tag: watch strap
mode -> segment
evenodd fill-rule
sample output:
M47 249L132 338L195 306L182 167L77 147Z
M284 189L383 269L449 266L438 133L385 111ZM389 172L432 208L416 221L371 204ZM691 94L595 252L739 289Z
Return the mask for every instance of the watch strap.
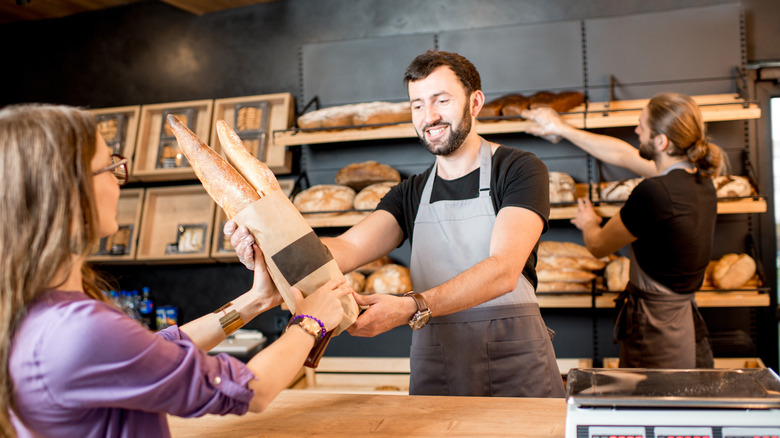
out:
M409 292L409 293L404 294L404 296L412 297L414 299L417 306L418 312L422 312L429 311L429 309L423 297L420 293L413 292Z

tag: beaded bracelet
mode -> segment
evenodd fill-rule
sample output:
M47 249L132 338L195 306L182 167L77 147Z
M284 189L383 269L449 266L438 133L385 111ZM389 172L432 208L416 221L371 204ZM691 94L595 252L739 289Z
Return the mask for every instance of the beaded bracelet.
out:
M315 321L320 325L321 329L320 335L319 339L321 340L325 335L327 331L327 330L322 322L317 318L313 316L309 315L301 314L303 315L297 315L292 318L289 322L288 325L292 325L295 321L302 319L307 318L313 319Z

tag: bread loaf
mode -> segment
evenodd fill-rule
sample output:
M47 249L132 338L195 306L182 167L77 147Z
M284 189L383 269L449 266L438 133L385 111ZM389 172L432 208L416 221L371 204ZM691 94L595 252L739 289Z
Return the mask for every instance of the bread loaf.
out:
M479 118L520 116L522 111L526 109L541 105L549 106L559 113L566 112L583 103L585 99L583 93L575 91L565 91L557 93L545 91L541 91L529 97L515 93L504 95L485 103L480 111L478 115Z
M723 175L713 179L713 183L715 186L718 198L750 197L756 193L753 187L747 178L743 176L727 175Z
M538 256L541 257L568 256L566 257L581 257L585 258L596 259L583 245L580 245L573 242L559 241L543 241L539 243Z
M368 275L374 272L383 266L389 264L393 263L392 259L388 256L384 256L373 261L363 265L357 268L356 271L365 274L363 275Z
M550 203L571 203L575 202L576 187L574 179L567 173L551 171L549 174L549 181Z
M400 123L411 121L410 102L404 102L396 103L376 101L372 102L334 106L309 112L300 116L297 120L298 127L302 129L317 129L340 128L358 127L366 125Z
M732 253L722 256L714 267L712 273L712 282L715 287L721 289L735 289L743 286L755 275L756 269L755 261L747 254L737 254Z
M353 202L356 192L349 187L341 185L316 185L300 192L294 199L293 203L298 210L303 213L317 213L318 216L334 216L342 213L343 211L352 209Z
M173 115L168 115L167 119L171 129L194 171L209 195L225 212L228 218L232 218L254 201L259 200L260 196L254 188L225 160L211 148L205 144L185 125Z
M388 165L369 160L362 162L352 163L340 169L335 176L335 180L336 184L345 185L350 187L357 191L361 190L369 185L381 182L399 182L401 179L398 171Z
M543 282L539 281L537 288L537 293L562 292L588 292L592 289L589 284L580 283L572 282Z
M623 201L627 200L632 191L639 183L643 181L643 178L633 178L631 179L627 179L611 182L602 188L600 192L600 199L603 201Z
M380 201L391 188L397 184L396 182L383 182L381 183L376 183L368 186L358 192L355 197L353 203L353 207L357 210L374 210Z
M537 277L539 282L566 282L581 283L593 280L596 276L591 272L578 269L558 269L554 270L537 270Z
M403 294L412 290L410 274L409 269L403 266L395 264L388 264L383 266L367 277L364 292L367 293L393 294Z
M605 274L608 290L613 291L623 291L626 289L629 279L629 268L630 260L626 257L620 257L611 261L606 265Z
M530 107L532 108L540 106L548 106L560 114L568 111L585 102L583 93L575 91L565 91L558 93L554 93L542 91L530 96Z
M353 271L345 274L345 278L347 283L355 292L360 293L364 290L366 278L361 272Z
M250 183L262 197L274 190L279 190L280 186L274 174L265 164L261 162L248 152L239 136L236 133L224 120L217 120L216 126L219 139L229 163Z
M592 256L583 257L571 256L562 256L552 255L539 256L536 269L541 270L572 269L577 269L593 271L600 270L605 267L605 262Z

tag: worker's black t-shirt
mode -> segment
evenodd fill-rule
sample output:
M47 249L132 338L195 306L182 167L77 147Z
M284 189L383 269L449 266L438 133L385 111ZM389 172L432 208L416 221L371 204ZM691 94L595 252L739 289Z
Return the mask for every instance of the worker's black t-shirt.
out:
M694 292L701 287L707 265L710 260L717 212L717 198L712 179L677 169L665 175L646 179L635 188L620 211L620 216L628 231L638 239L632 245L638 265L653 279L679 293Z

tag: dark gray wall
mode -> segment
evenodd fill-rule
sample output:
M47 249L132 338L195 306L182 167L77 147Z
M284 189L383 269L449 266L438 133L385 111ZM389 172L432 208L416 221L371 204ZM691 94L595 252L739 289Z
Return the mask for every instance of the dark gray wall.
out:
M300 108L305 87L301 64L307 47L338 42L400 37L414 39L422 35L441 35L443 44L458 44L458 35L466 29L481 35L485 29L577 21L598 22L635 14L734 4L733 0L591 0L548 1L544 0L371 0L282 0L198 17L154 1L60 19L0 25L3 66L0 70L0 105L34 101L63 103L94 108L287 92L296 97ZM180 306L184 322L212 310L248 288L252 278L241 266L225 264L185 266L110 266L105 269L119 278L124 289L150 285L159 302ZM337 145L340 154L304 149L303 157L313 163L312 178L325 180L344 163L380 154L406 174L416 172L431 159L423 154L397 154L398 150L420 151L413 141L379 142L369 145ZM748 61L780 58L780 8L777 0L743 0L740 4L744 13L743 57ZM328 353L399 356L407 354L409 330L404 327L371 342L342 336L334 339ZM555 344L560 356L586 356L592 353L576 336L590 320L590 314L575 311L546 312L545 319L560 332ZM546 144L510 136L497 136L494 140L531 150L544 158L550 170L571 170L578 181L588 178L581 171L586 157L574 148L546 148ZM608 311L599 311L593 329L599 333L598 356L616 355L616 348L609 342ZM272 314L250 324L273 336L277 328ZM570 228L557 227L552 231L573 241L579 238ZM739 228L749 219L727 218L725 226ZM730 147L734 129L716 133ZM351 86L358 90L365 86L357 73ZM638 53L653 46L654 36L649 33L646 47L637 47ZM486 55L502 44L486 42L484 49ZM618 130L610 133L632 137L632 132ZM604 172L612 177L620 172L607 168ZM398 257L405 258L408 249L401 248ZM731 149L738 155L741 140Z

